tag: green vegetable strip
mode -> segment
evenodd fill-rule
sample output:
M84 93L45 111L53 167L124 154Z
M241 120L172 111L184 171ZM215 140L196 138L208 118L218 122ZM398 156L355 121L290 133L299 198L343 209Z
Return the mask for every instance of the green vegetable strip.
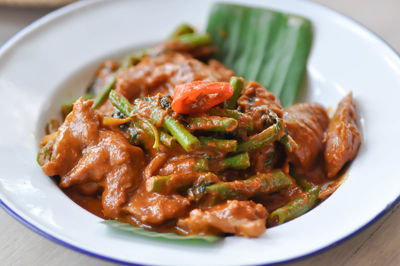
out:
M189 188L187 192L193 195L189 196L192 200L196 198L194 194L199 195L200 191L204 192L207 184L213 184L219 181L218 177L214 174L206 170L201 172L181 173L175 173L170 175L162 176L153 176L146 180L146 190L149 192L155 192L171 194L171 193L175 193L191 186L194 187Z
M132 122L135 127L141 130L148 136L153 140L155 140L155 136L157 135L157 130L152 124L150 127L149 122L150 121L144 121L145 119L137 117L132 117Z
M301 17L269 10L223 3L216 3L212 8L208 23L207 30L217 48L216 58L247 80L254 80L261 83L279 97L283 106L288 106L293 104L304 73L312 40L312 26L310 21Z
M230 157L226 158L220 161L216 164L217 170L221 171L227 168L242 170L246 169L251 166L250 165L250 159L248 153L246 152L247 153L243 153Z
M189 152L196 149L200 146L199 140L188 131L178 122L169 115L165 115L162 121L162 127L171 133L181 145L185 150ZM110 99L114 105L118 109L125 115L129 117L130 116L137 112L137 105L131 105L129 101L123 96L118 92L113 89L110 93ZM161 107L151 105L151 103L141 99L137 99L135 103L145 106L149 107L151 111L149 119L153 124L157 125L162 118L165 111L160 108Z
M257 149L264 146L269 144L277 140L281 137L282 133L282 129L283 123L281 119L280 120L279 118L277 123L269 127L260 133L251 137L248 141L239 144L237 150L237 152L245 152Z
M146 190L151 191L160 192L175 191L180 188L190 185L196 180L198 174L192 173L188 174L174 174L167 176L154 176L146 181ZM215 162L210 162L211 163L215 163L218 170L223 170L227 168L238 169L247 169L250 165L249 157L248 153L238 154L238 155ZM194 171L203 172L209 171L209 163L206 159L197 159L194 164L193 169ZM272 179L272 184L271 189L274 189L274 186L278 186L285 185L285 181L276 180ZM264 180L262 185L264 190L266 186L271 186L265 182L265 180L269 180L269 175L265 175ZM282 179L286 177L278 174L274 175ZM250 183L245 183L249 186L255 185ZM252 180L256 182L255 176ZM249 182L245 180L239 182Z
M173 193L181 189L192 185L200 180L202 183L210 181L214 175L208 171L207 161L204 159L200 159L195 162L193 169L196 172L186 173L177 173L165 176L153 176L146 181L146 190L149 192Z
M186 128L173 118L165 113L166 112L162 108L151 103L152 99L136 99L133 108L135 112L139 113L139 110L142 108L151 110L148 118L149 118L152 123L156 125L162 122L161 126L175 137L179 144L188 152L192 151L200 147L200 141L187 130ZM112 91L113 94L119 94L118 92ZM123 97L122 95L119 97Z
M154 137L154 141L153 148L159 151L159 143L160 139L158 131L156 127L145 118L142 118L134 117L133 120L140 119L151 131L151 135Z
M166 115L163 120L162 126L171 133L185 150L185 151L190 152L196 149L200 146L200 141L188 131L177 121L170 116Z
M61 105L61 111L64 117L65 117L72 111L73 107L74 104L79 97L78 97ZM88 93L87 93L82 96L82 97L84 100L88 100L93 98L93 95Z
M271 213L268 219L268 225L271 226L277 225L300 216L314 207L317 201L318 196L320 189L318 186L313 187L302 196L296 199L282 207L277 209Z
M253 129L253 122L252 117L246 114L240 112L236 110L225 109L217 108L213 108L209 110L208 109L208 114L214 116L228 117L236 119L238 122L238 127L247 129L248 131L252 131Z
M193 33L195 32L193 28L189 25L185 23L183 23L176 28L173 33L172 33L170 38L175 38L184 34Z
M161 143L168 147L169 148L171 148L174 144L176 141L176 139L164 131L162 129L160 132L160 139Z
M308 191L312 189L315 186L309 182L303 175L295 173L294 174L292 170L290 171L290 175L294 178L296 182L304 191Z
M175 40L182 44L191 46L195 48L196 47L204 46L208 45L212 43L212 40L209 34L203 34L187 33L189 34L184 34L176 37Z
M146 181L146 190L149 192L160 192L164 190L166 186L167 181L173 177L171 176L154 176L147 180Z
M199 176L195 173L184 174L178 173L179 174L174 174L166 176L153 176L146 181L146 189L148 192L173 193L183 187L192 185Z
M147 150L153 148L159 150L159 134L157 128L153 125L146 119L138 116L131 117L132 124L128 127L129 139L130 143L134 145L143 147Z
M154 231L149 230L144 228L134 226L128 223L124 223L114 220L105 220L101 222L101 223L114 228L125 232L128 234L135 234L147 237L154 238L172 240L186 241L184 240L193 241L205 241L211 243L217 241L222 237L211 235L179 235L175 233L162 233Z
M234 131L237 127L238 125L238 121L232 118L224 118L216 116L202 116L204 117L199 117L189 118L188 124L188 128L192 131L200 130L202 131L225 132L230 132Z
M298 148L298 146L296 142L295 142L291 136L285 133L285 134L280 140L280 141L285 147L285 148L288 152L292 152L294 150Z
M208 171L211 169L215 171L222 171L228 168L240 170L246 169L251 166L250 165L250 159L248 153L241 153L243 154L239 154L232 157L225 158L221 160L213 160L201 159L197 159L193 168L194 171Z
M96 97L94 104L92 106L93 109L95 109L98 107L107 99L110 92L112 90L116 83L116 74L112 74L114 75L110 76L109 80L103 87L100 92Z
M237 101L239 98L244 85L244 83L243 78L236 77L232 77L230 80L230 84L232 85L234 90L233 94L229 99L224 102L224 107L228 109L236 109L237 105Z
M109 95L109 97L113 105L123 114L127 117L129 117L133 116L134 112L134 108L132 104L121 94L118 92L114 90L112 90Z
M215 139L216 138L207 137L203 137L199 136L200 143L202 148L207 149L217 150L225 153L234 152L236 151L237 147L237 141L235 140Z
M159 137L158 130L154 127L155 126L146 119L141 117L134 117L135 112L134 111L134 106L130 104L130 103L126 98L116 91L112 90L109 94L109 96L110 100L115 107L123 114L127 117L133 117L132 120L134 125L142 130L153 139L154 139L154 143L153 148L158 149L159 147Z
M288 187L292 184L292 180L284 173L280 170L275 170L267 174L259 174L248 179L244 180L237 180L230 182L223 182L212 185L206 187L205 192L211 199L211 204L216 204L216 203L230 199L247 199L253 196L261 194L267 194L275 192Z

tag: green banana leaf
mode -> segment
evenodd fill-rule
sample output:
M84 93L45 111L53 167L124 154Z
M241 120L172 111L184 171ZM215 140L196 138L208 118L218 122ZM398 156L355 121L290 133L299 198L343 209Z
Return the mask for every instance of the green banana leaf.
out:
M242 76L248 81L252 80L260 83L281 99L281 104L285 107L294 103L306 66L312 42L312 23L307 19L296 15L286 14L266 9L222 3L216 3L212 7L208 22L207 30L217 48L215 58L234 70L237 76Z
M136 227L128 223L125 223L114 220L105 220L100 223L105 224L114 228L131 233L147 237L155 238L159 238L171 240L197 240L209 242L216 242L222 238L218 236L206 235L192 235L186 236L180 235L173 233L161 233L144 229L145 228Z

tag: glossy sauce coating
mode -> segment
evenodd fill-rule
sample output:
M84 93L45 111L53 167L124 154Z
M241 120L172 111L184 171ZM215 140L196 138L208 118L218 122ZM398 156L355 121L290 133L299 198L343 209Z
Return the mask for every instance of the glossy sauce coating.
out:
M213 59L208 65L185 53L169 52L153 56L144 57L138 64L125 70L118 75L115 89L129 100L136 108L136 115L153 121L155 109L160 110L159 119L153 123L157 130L163 130L163 120L167 115L177 120L190 132L200 139L201 146L188 153L175 141L170 148L160 142L159 148L154 148L154 137L145 132L148 128L135 128L135 124L125 119L123 124L105 125L103 117L118 117L118 113L109 100L95 110L91 108L93 101L76 100L72 111L57 131L43 139L42 146L48 149L50 156L41 157L42 169L46 175L60 177L59 185L72 200L92 213L106 219L115 219L162 232L175 232L181 234L232 234L248 237L258 237L265 231L268 218L274 211L307 194L309 189L301 184L323 187L344 165L355 157L360 143L360 134L355 123L355 107L350 94L341 102L333 119L329 119L324 107L315 103L299 103L284 110L274 95L256 82L246 83L237 102L238 108L225 117L207 113L184 115L172 112L163 96L171 93L176 85L199 80L227 82L234 73ZM234 152L242 143L267 134L275 134L272 142L256 148L246 145L246 152ZM98 72L97 82L102 82L114 67L114 63L108 62ZM283 140L287 133L294 141L297 148L286 149ZM323 191L324 198L334 191L335 186L331 185L329 191ZM217 106L213 114L221 113L222 106ZM146 96L154 96L150 99L134 100ZM273 130L278 124L282 127Z

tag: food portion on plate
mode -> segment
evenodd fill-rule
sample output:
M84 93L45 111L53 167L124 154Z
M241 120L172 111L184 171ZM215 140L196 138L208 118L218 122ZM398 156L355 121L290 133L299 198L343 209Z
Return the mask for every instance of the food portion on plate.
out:
M321 104L309 102L292 104L301 80L311 42L308 22L304 24L307 30L301 26L302 18L283 15L277 12L245 7L219 4L214 7L207 34L199 34L191 27L185 24L176 29L169 39L155 46L133 53L121 61L107 60L101 64L86 95L61 107L65 121L51 120L46 127L47 134L42 140L38 156L38 161L44 173L54 178L66 194L79 205L98 216L154 231L188 236L233 235L258 238L269 227L277 225L302 215L331 194L338 187L343 169L356 155L362 138L356 124L356 109L351 93L342 99L333 117L329 118L327 111ZM240 40L234 32L238 28L224 29L224 20L231 19L233 26L237 18L227 16L233 12L243 14L239 27L243 31L254 13L259 18L267 16L276 18L259 25L261 31L266 26L286 25L272 35L277 41L262 38L257 41L252 35L260 33L256 30ZM308 44L286 44L281 40L295 35L298 41L307 39ZM285 109L277 97L262 84L271 84L275 93L285 98ZM260 61L249 49L257 45L262 46L259 50ZM249 76L260 82L252 81Z

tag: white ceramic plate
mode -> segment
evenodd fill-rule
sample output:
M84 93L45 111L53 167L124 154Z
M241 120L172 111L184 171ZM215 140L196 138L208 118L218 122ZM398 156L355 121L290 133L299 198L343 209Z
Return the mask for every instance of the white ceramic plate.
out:
M85 253L116 261L130 263L195 265L193 264L216 264L223 265L272 263L286 261L313 253L332 245L361 229L394 204L400 193L400 164L394 161L400 148L397 138L400 134L398 101L400 84L400 61L398 56L385 44L369 31L350 20L321 6L305 1L294 0L246 1L247 5L254 5L304 15L313 21L315 36L307 73L308 86L303 91L303 98L335 107L340 98L348 92L353 90L357 104L363 136L363 142L357 158L349 169L347 181L331 197L314 209L299 218L268 230L264 235L257 239L230 237L214 245L197 245L155 240L110 230L100 223L101 219L82 209L65 196L50 179L44 175L35 160L40 138L44 135L43 128L47 119L58 113L60 104L66 99L82 94L101 60L163 40L175 26L183 22L189 22L204 29L211 1L142 1L116 0L112 1L85 1L70 5L47 16L28 27L3 46L0 51L0 94L3 99L0 106L1 129L0 134L0 197L3 207L30 228L62 244Z

